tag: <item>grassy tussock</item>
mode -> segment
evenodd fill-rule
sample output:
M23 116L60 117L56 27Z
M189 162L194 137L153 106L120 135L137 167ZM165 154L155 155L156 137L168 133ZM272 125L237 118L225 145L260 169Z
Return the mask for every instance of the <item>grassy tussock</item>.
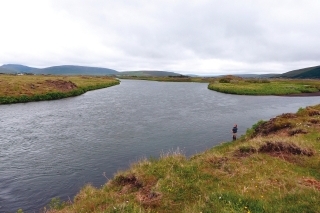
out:
M107 87L119 84L119 81L113 78L107 77L81 76L40 76L26 75L22 76L8 75L0 75L0 104L22 103L26 102L35 101L52 100L75 96L80 95L88 91Z
M320 212L319 202L320 198L320 126L318 122L310 122L310 118L319 122L320 115L316 115L315 111L320 111L320 105L301 109L295 114L284 114L265 122L259 122L244 136L234 142L227 142L188 159L178 150L162 154L159 159L144 159L134 164L126 171L119 172L114 178L106 183L102 188L98 189L88 185L81 190L72 203L64 203L62 207L45 210L49 213L114 212L182 212L186 213L201 212L253 212L257 213L292 212ZM261 127L266 124L279 123L284 123L294 124L264 134ZM298 126L308 133L290 135L289 132Z

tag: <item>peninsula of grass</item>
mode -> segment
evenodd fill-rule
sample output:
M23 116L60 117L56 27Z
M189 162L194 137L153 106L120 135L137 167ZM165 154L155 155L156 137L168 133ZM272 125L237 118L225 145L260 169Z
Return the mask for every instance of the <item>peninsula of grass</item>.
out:
M191 213L199 212L206 213L214 212L225 213L250 213L275 213L279 212L302 213L313 213L320 212L320 113L320 105L301 109L296 113L288 113L280 115L267 121L260 121L248 130L246 134L236 141L223 143L204 152L187 158L179 150L164 154L158 159L143 159L132 165L127 171L120 171L110 180L100 188L96 188L91 185L87 185L76 195L72 201L64 202L55 197L46 208L46 213L77 213L92 212L96 213L119 212L142 213L170 213L174 212Z
M208 89L223 93L231 94L244 95L294 95L305 94L318 93L320 90L320 80L290 79L271 79L273 80L265 79L253 79L231 78L220 78L213 81L208 85Z
M81 76L62 76L40 75L25 75L21 76L13 75L0 75L0 104L5 104L20 103L36 101L53 100L76 96L80 95L88 91L103 88L109 87L121 83L117 79L109 77Z

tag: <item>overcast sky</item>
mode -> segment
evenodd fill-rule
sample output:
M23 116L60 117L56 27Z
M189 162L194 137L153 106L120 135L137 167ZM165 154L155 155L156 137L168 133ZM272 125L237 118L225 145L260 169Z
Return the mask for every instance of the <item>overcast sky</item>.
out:
M296 69L312 66L320 65L320 1L314 0L198 0L190 1L184 0L35 0L0 0L0 64L16 63L34 67L44 67L60 65L76 65L105 67L120 71L133 70L156 70L175 71L184 74L192 73L201 75L222 74L253 73L281 73Z

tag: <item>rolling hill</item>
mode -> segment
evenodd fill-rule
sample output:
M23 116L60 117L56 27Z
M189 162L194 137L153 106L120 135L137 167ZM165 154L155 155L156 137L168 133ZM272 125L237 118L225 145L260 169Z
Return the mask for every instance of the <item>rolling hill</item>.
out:
M118 73L116 70L106 68L94 67L77 66L71 65L64 65L60 66L54 66L46 68L36 70L35 74L45 74L64 75L114 75Z
M5 73L26 73L41 74L62 75L114 75L118 73L116 70L106 68L81 66L69 65L55 66L44 68L37 68L16 64L5 64L0 67L0 72Z
M24 73L35 72L33 71L38 69L37 68L31 67L26 66L18 64L5 64L0 67L0 72L3 69L10 73Z
M314 66L316 67L311 67L295 70L284 73L276 77L285 78L305 78L311 79L320 78L320 66Z
M175 72L161 71L151 70L129 71L125 71L119 72L115 70L107 68L70 65L55 66L44 68L36 68L18 64L5 64L0 67L0 73L9 73L13 74L18 73L48 74L55 75L109 75L126 76L149 77L156 77L177 76L181 76L181 74ZM247 78L271 78L269 77L278 78L285 78L316 79L320 79L320 66L310 67L291 71L281 74L266 74L262 75L248 74L240 74L236 76Z
M7 73L11 74L18 73L16 71L2 67L0 67L0 73Z

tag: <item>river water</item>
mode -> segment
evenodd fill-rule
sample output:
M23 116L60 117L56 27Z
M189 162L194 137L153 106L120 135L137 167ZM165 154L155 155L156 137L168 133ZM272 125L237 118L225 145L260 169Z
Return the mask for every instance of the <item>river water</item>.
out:
M122 80L121 84L113 87L89 92L80 96L61 100L8 105L0 105L0 213L15 212L20 208L27 212L38 212L40 208L45 206L54 197L59 197L63 200L71 199L88 182L98 187L102 185L118 171L126 169L133 163L145 157L159 157L160 154L179 149L188 156L201 152L224 141L231 141L231 127L237 122L240 135L259 120L266 120L285 112L296 112L299 108L320 103L319 97L286 97L266 96L262 97L227 95L208 90L207 84L197 83L180 83Z

